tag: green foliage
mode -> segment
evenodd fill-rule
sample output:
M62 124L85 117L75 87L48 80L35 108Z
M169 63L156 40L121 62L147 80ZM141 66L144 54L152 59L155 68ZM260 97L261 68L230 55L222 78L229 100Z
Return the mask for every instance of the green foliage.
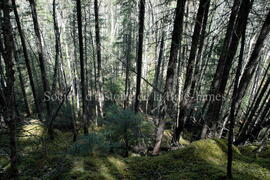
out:
M57 179L62 180L77 179L133 179L208 179L224 179L226 174L227 144L226 140L218 139L211 139L196 141L185 147L156 157L139 157L123 158L115 155L101 156L79 156L71 154L65 153L65 147L71 145L71 134L56 131L56 141L43 143L41 148L25 148L24 153L19 156L20 179ZM253 179L262 179L260 180L270 179L270 165L269 152L270 146L267 146L258 157L252 156L252 151L257 146L246 146L240 148L240 152L235 146L233 149L234 154L233 169L234 179ZM90 134L90 137L81 136L77 142L82 141L91 141L95 144L103 143L103 139L99 139L102 135ZM0 167L9 162L0 156ZM98 151L97 145L93 145L94 153ZM28 144L28 146L33 146L33 144ZM19 138L20 141L24 139Z
M129 148L131 146L136 145L140 143L144 143L146 145L151 143L151 135L153 132L153 125L148 121L144 120L144 119L141 114L137 114L130 110L123 110L118 107L114 105L109 108L104 123L105 123L105 127L103 133L107 138L107 139L112 146L112 148L116 148L121 147Z
M106 81L104 89L109 92L113 95L117 95L121 94L121 91L122 93L124 89L124 85L123 82L119 80L120 81L113 81L112 79L108 79L110 80Z
M55 128L63 130L69 130L71 129L73 125L72 126L73 121L72 123L73 114L72 114L74 110L71 104L63 104L59 112L58 113L57 117L53 123L54 127ZM57 103L56 108L58 105Z
M86 156L93 155L98 152L107 152L109 148L103 136L99 134L95 133L90 133L90 134L82 136L80 136L76 142L69 148L68 152L73 155Z

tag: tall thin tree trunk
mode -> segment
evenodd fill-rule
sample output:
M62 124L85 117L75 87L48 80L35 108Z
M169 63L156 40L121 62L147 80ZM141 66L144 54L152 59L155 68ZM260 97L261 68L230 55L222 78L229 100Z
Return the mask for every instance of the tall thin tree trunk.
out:
M19 17L17 10L16 4L15 0L12 0L12 4L14 9L15 18L17 25L22 46L24 58L26 66L29 79L32 92L34 100L36 111L40 120L42 120L42 118L39 103L37 98L37 94L36 90L32 73L29 57L25 38L24 33L22 29Z
M239 88L237 95L237 101L236 103L240 104L243 97L250 82L251 78L252 78L255 71L256 65L259 61L259 59L258 57L260 52L262 48L267 35L270 31L270 10L269 12L264 23L257 40L253 51L247 64L245 68L245 70L240 81ZM245 136L242 134L241 133L238 139L235 143L237 144L241 142L241 136Z
M160 114L158 128L156 134L155 147L154 145L153 155L158 155L160 151L160 148L162 140L166 122L165 123L165 119L167 115L167 110L171 108L172 106L171 97L172 99L173 92L174 82L173 84L175 73L175 69L178 57L178 54L179 46L182 34L181 33L180 34L183 23L183 19L186 0L178 0L177 2L177 6L175 12L174 26L172 35L172 39L170 53L169 61L167 71L167 75L162 100L162 104L160 108Z
M135 102L134 109L136 113L139 112L139 106L140 102L139 98L141 90L141 83L142 65L142 61L143 45L144 29L144 25L145 7L145 0L140 0L140 4L139 21L139 38L138 42L137 59L136 67L137 71L136 82L136 87Z
M84 54L83 43L82 26L82 22L81 5L81 0L76 0L77 14L78 31L79 39L79 43L80 61L80 69L81 83L82 101L82 114L84 122L84 134L88 134L88 128L89 124L86 117L86 101L85 86L85 82L84 65Z
M235 0L233 5L231 14L223 46L222 51L214 77L209 93L210 96L215 97L214 100L210 100L205 103L209 103L208 109L205 116L206 122L206 126L210 127L214 134L216 134L216 131L223 98L224 98L225 90L229 76L229 74L232 64L233 59L236 53L240 37L242 36L243 30L246 25L247 20L252 4L250 0L244 2L237 0ZM206 136L205 132L202 136Z
M102 68L101 51L100 33L99 22L99 13L98 0L96 0L94 1L95 19L95 26L96 42L97 60L97 69L98 87L98 93L99 113L102 118L103 118L103 110L104 102L103 85Z
M196 92L195 91L198 84L199 76L200 66L202 58L202 54L204 43L205 36L206 30L208 19L208 14L210 5L210 1L208 2L207 2L205 6L206 6L204 10L203 20L201 30L198 44L199 44L198 48L198 52L196 58L195 68L194 73L192 80L192 83L190 92L191 96L194 96Z
M43 91L44 93L49 92L50 89L49 89L47 76L45 62L44 56L42 43L41 38L40 30L38 20L36 8L36 4L35 0L29 0L31 9L33 22L34 24L34 28L36 39L38 55L40 69L41 73L41 77L43 86ZM50 117L51 114L50 103L49 101L46 101L47 116Z
M126 59L126 69L125 86L125 95L124 108L126 109L128 107L129 103L129 97L130 93L129 95L130 81L130 68L131 52L132 35L132 25L130 22L129 27L129 32L127 39L127 44L128 48L127 46Z
M56 8L56 0L53 0L53 15L54 27L55 43L55 61L54 70L53 79L52 88L52 92L54 92L56 88L56 84L57 76L59 72L59 65L60 49L60 33L58 24Z
M165 33L163 30L162 32L160 44L160 48L159 52L158 61L156 66L154 78L153 85L155 87L159 87L158 86L160 75L161 63L162 63L164 47L164 39ZM149 103L150 109L151 111L154 107L155 101L156 99L156 95L154 87L153 89L149 98Z
M193 69L195 64L195 60L197 52L197 47L199 42L199 38L202 27L203 19L204 15L209 16L203 13L208 13L209 6L211 0L203 1L205 0L200 0L200 2L196 18L196 21L192 38L192 42L188 64L185 77L185 81L183 89L183 95L180 104L180 111L178 119L178 122L176 122L176 125L173 138L173 142L174 144L178 144L181 132L183 131L184 126L187 116L188 111L191 104L191 100L186 98L190 96L190 94L193 76ZM206 19L207 21L207 17L205 17Z
M18 52L16 51L16 47L14 43L14 57L17 69L18 72L20 85L23 97L25 108L27 116L30 116L30 110L27 97L25 88L24 83L23 77L22 74L20 65L18 57Z
M236 109L237 101L236 97L239 86L239 80L240 78L243 61L243 59L245 43L246 28L245 26L243 31L244 31L242 35L242 39L240 53L239 58L236 75L235 74L235 79L233 91L232 98L231 106L229 116L229 124L230 122L229 129L228 144L227 169L227 176L230 178L232 178L232 169L233 151L232 147L233 143L234 133L235 115L238 113L235 113Z

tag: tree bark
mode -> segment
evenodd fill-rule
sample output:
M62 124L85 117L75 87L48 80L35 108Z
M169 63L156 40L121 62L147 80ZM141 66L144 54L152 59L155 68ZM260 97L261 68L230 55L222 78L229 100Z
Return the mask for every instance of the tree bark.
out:
M96 42L97 60L97 68L98 92L99 114L101 117L102 119L103 117L103 110L104 102L103 85L102 68L101 51L100 33L99 22L99 13L98 0L95 0L94 2L95 20L95 26Z
M210 127L214 134L216 133L217 123L219 118L220 110L222 105L222 101L229 76L229 73L231 68L232 62L236 52L240 37L242 36L243 30L246 25L248 16L252 5L252 3L248 0L242 3L238 0L235 0L230 18L228 27L223 46L222 53L220 56L218 64L210 90L208 96L215 97L214 100L208 100L209 106L205 117L207 118L206 125Z
M240 104L243 97L253 75L255 71L256 64L258 63L259 59L258 57L261 50L263 46L265 39L268 34L270 30L270 12L269 12L263 25L258 38L255 45L254 49L250 58L247 65L246 64L245 70L242 76L239 86L239 88L237 96L237 103L239 103ZM240 133L238 140L237 139L235 143L238 144L240 141L242 135ZM245 126L244 129L246 129Z
M190 96L190 94L193 76L193 71L195 63L195 59L197 54L197 50L199 41L200 34L202 27L203 19L204 15L207 21L207 15L203 13L208 13L208 11L210 4L210 0L204 1L205 0L200 0L200 2L196 18L196 21L192 38L192 42L189 59L188 58L188 63L185 77L185 81L183 89L183 95L180 101L180 111L178 119L178 121L175 128L173 138L173 144L178 144L180 137L182 130L183 132L184 125L186 121L188 111L191 105L191 99L186 98Z
M155 87L158 87L160 76L160 72L162 60L164 55L163 56L164 46L164 39L165 33L163 30L162 32L160 46L159 54L158 57L158 61L156 66L154 78L153 85ZM151 111L154 107L156 95L155 90L153 87L153 89L150 96L149 104Z
M29 118L30 115L30 110L28 101L25 89L24 82L22 74L20 65L17 52L16 49L15 43L14 45L14 52L15 50L14 54L16 66L18 73L20 85L23 97L26 113Z
M9 131L10 154L10 162L9 179L15 179L18 177L17 160L17 154L16 131L16 126L15 97L14 84L15 80L14 73L15 75L14 66L14 41L12 33L12 28L10 19L10 15L11 1L9 0L4 0L2 6L3 15L4 15L2 26L5 48L4 46L3 58L5 63L6 79L6 85L4 88L4 97L0 98L2 99L3 107L0 108L1 114L3 114L4 120L8 127Z
M85 83L84 60L84 52L83 43L82 26L82 22L81 5L81 0L76 0L77 14L78 31L79 39L79 43L80 61L80 68L81 84L82 102L82 113L84 124L84 133L86 136L89 132L88 131L88 127L89 125L86 116L86 100L85 87Z
M153 155L158 155L160 151L160 148L162 140L166 122L165 123L165 119L167 115L167 109L172 106L171 98L172 98L174 84L173 84L175 72L176 62L177 64L179 46L182 34L181 35L181 30L183 23L183 19L186 0L178 0L177 2L177 6L175 12L174 26L172 36L172 40L171 44L170 55L167 69L167 73L162 102L160 109L160 115L159 119L158 128L156 134L155 147L154 145Z
M56 4L56 0L53 0L53 17L54 27L55 43L55 61L54 70L53 79L52 88L52 92L54 92L56 88L56 84L57 78L59 71L59 65L60 49L60 33L57 19Z
M36 87L35 86L30 63L28 52L26 44L25 36L21 26L20 19L18 14L15 0L12 0L12 6L13 4L15 18L17 25L22 46L24 58L26 66L29 79L32 92L34 100L36 111L40 120L42 120L42 118L39 103L37 97Z
M232 150L234 133L235 116L237 113L237 112L235 113L237 105L237 95L239 88L242 88L239 85L239 80L240 78L243 61L244 49L245 43L246 27L244 27L242 38L240 53L239 58L236 75L235 74L235 79L233 92L231 106L229 116L229 129L228 144L227 169L227 175L230 179L232 176L232 170L233 152L233 148Z
M41 77L43 86L43 92L44 94L50 90L49 88L47 76L45 62L43 48L42 44L40 31L37 14L36 8L36 4L35 0L29 0L31 9L32 16L34 27L35 34L36 38L37 47L39 63L41 73ZM50 101L45 101L47 113L47 117L50 117L51 115ZM49 129L49 134L51 139L53 139L53 136L52 129Z
M140 4L139 21L139 37L138 44L137 57L136 70L137 68L136 85L135 103L134 108L135 112L138 113L139 111L139 106L140 102L139 98L141 90L141 83L142 65L142 61L143 45L144 29L144 25L145 7L145 0L140 0Z
M130 86L130 76L129 78L130 72L130 67L131 61L130 63L131 57L131 51L132 35L132 26L131 22L128 26L129 30L129 32L127 36L128 36L127 39L127 44L126 61L126 69L125 86L125 95L124 108L126 109L128 107L129 103L129 99L130 91L129 92Z

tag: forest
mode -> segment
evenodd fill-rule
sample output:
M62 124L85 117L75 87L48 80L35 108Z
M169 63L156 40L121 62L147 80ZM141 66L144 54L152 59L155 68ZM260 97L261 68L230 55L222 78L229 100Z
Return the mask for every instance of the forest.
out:
M184 179L231 179L270 180L270 12L270 0L1 0L0 5L0 180L42 180L157 179L179 180Z

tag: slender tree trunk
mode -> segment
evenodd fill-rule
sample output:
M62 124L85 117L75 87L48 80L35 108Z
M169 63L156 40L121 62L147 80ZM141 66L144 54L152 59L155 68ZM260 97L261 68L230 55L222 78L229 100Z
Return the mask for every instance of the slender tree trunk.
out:
M98 0L94 0L95 19L95 26L96 42L97 60L97 74L98 84L98 93L99 113L102 118L103 118L103 110L104 102L103 85L102 68L101 51L100 33L99 22L99 13Z
M231 106L229 116L229 129L228 144L227 169L227 176L230 178L232 178L232 170L233 152L232 146L233 144L234 133L235 115L238 113L235 113L236 109L237 102L236 95L237 97L237 93L240 87L239 86L239 80L240 78L243 61L244 49L245 43L246 27L244 27L242 38L240 53L239 58L236 75L235 74L235 79L233 91Z
M160 48L159 52L158 61L156 66L154 78L153 85L154 87L158 87L160 75L161 63L162 63L164 47L164 39L165 33L163 30L162 32L160 44ZM149 103L150 109L151 111L154 107L156 99L155 89L153 87L153 89L149 98Z
M167 71L167 75L164 89L164 93L162 99L162 104L160 110L160 114L158 128L156 134L155 147L154 145L153 155L158 155L160 151L160 148L164 131L166 122L165 123L165 119L167 115L167 110L172 107L172 103L171 100L173 93L175 69L178 57L178 54L179 46L182 34L181 33L180 34L183 23L183 19L186 0L178 0L177 2L177 6L175 12L174 26L172 35L172 39L170 53L169 61Z
M41 77L43 86L43 93L49 92L50 89L49 89L47 76L45 62L43 48L42 44L40 31L37 14L36 8L36 4L35 0L29 0L31 9L33 22L34 24L34 28L36 39L38 55L40 69L41 73ZM49 101L45 101L46 105L47 113L47 117L50 117L51 114L50 103ZM51 139L53 139L53 134L52 129L49 129L49 134Z
M136 67L137 69L136 86L135 103L134 108L136 113L139 112L139 106L140 102L139 98L141 90L141 83L142 65L142 61L143 45L144 29L144 25L145 7L145 0L140 0L140 4L139 21L139 38L138 42L137 59Z
M247 65L246 64L245 70L240 81L239 88L237 96L237 103L239 103L240 104L243 97L253 75L255 71L256 64L257 64L259 59L258 57L261 50L263 46L265 39L268 34L270 30L270 12L269 12L264 23L259 36L256 43L253 51ZM240 140L238 140L234 143L238 144Z
M30 116L30 110L27 97L25 89L24 82L22 74L20 65L17 52L16 53L16 48L14 43L14 57L17 69L18 72L20 85L23 97L25 108L27 116Z
M53 16L54 26L55 42L55 62L53 78L52 88L52 92L54 92L56 88L56 84L57 76L59 72L59 65L60 49L60 33L57 19L56 4L56 0L53 0Z
M32 92L34 100L36 111L40 120L42 120L42 118L39 103L37 98L37 94L36 90L32 73L29 57L27 48L25 38L24 33L22 29L19 17L16 6L16 4L15 0L12 0L12 4L14 9L15 18L17 25L22 46L24 58L26 66L29 79Z
M222 53L219 59L218 65L214 77L209 94L212 97L214 97L214 100L208 100L209 106L205 116L206 120L206 125L211 128L215 135L217 127L217 123L219 119L220 109L221 109L223 97L225 93L225 90L229 76L229 73L231 68L232 62L236 52L240 37L242 36L243 30L246 25L247 20L252 4L249 0L242 3L238 0L235 0L233 5L228 27L223 46Z
M83 43L82 26L82 22L81 5L81 0L76 0L77 10L77 15L78 31L79 43L80 61L80 69L81 83L82 101L82 114L84 122L84 134L86 134L86 136L89 132L88 133L88 128L89 124L86 117L86 100L85 87L85 83L84 60Z
M260 52L263 47L264 43L265 40L270 31L270 10L264 22L264 23L258 38L253 51L249 60L245 68L245 70L240 81L239 87L237 95L237 104L240 104L242 99L255 72L256 66L259 62L260 58L259 57Z
M198 84L199 76L200 66L202 58L202 54L204 43L206 30L208 19L208 15L210 4L210 0L206 3L205 7L206 6L203 13L203 19L199 40L198 44L199 44L198 48L198 52L196 58L195 68L194 73L192 80L192 83L190 92L191 96L194 96L196 92L195 91Z
M204 1L205 0L200 0L200 2L196 18L196 21L192 38L192 43L186 72L185 81L183 89L183 98L181 99L180 106L180 111L178 119L178 121L175 128L173 139L173 144L178 144L181 132L183 131L184 126L187 116L187 114L191 104L191 100L186 98L191 95L190 94L191 87L192 83L193 68L195 64L195 60L197 52L197 47L199 42L199 38L202 27L204 12L207 13L210 5L210 0ZM207 15L205 14L205 16L209 16Z
M127 39L127 44L128 48L127 46L126 59L126 69L125 86L125 95L124 108L126 109L128 107L129 103L129 95L130 79L129 75L130 77L130 69L131 51L132 35L132 25L130 22L129 27L129 32Z

